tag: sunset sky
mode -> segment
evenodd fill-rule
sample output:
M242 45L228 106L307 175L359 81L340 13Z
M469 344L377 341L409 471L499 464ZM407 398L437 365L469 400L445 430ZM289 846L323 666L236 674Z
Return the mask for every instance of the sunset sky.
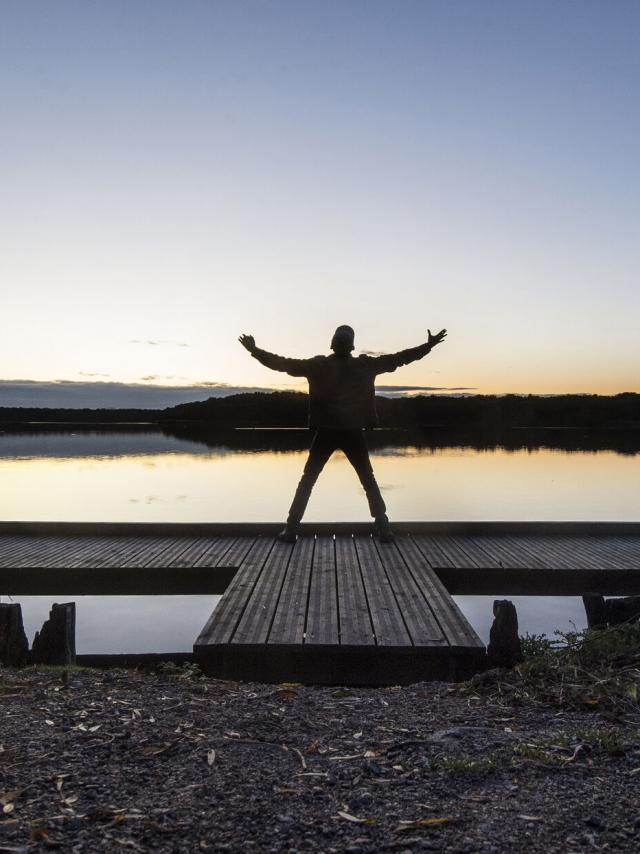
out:
M0 406L14 401L3 393L25 379L40 389L55 380L155 385L304 388L298 380L267 371L236 342L240 333L253 333L260 346L293 357L327 352L334 326L346 322L356 329L356 351L387 352L422 343L428 330L449 329L447 341L423 361L379 379L385 385L530 393L640 391L640 157L640 4L634 0L521 0L386 0L243 1L3 0L0 9L0 188Z

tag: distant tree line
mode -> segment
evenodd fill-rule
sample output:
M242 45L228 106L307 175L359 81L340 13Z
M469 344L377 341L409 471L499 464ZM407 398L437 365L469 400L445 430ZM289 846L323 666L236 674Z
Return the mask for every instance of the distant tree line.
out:
M624 393L612 396L586 395L530 396L510 395L501 396L483 395L460 397L429 395L400 398L376 397L381 427L431 428L444 427L479 433L493 432L510 428L568 428L640 430L640 394ZM48 423L71 425L94 424L103 425L152 423L166 425L180 423L198 424L209 429L240 427L304 427L307 423L307 394L293 392L274 392L270 393L246 393L182 404L162 410L134 409L78 409L0 408L0 422L3 426Z
M640 395L631 393L612 396L584 395L566 395L549 397L508 395L502 396L481 395L461 397L430 395L400 398L377 397L376 403L381 427L457 427L470 430L482 430L509 427L607 428L612 427L640 427ZM206 401L179 405L163 411L163 420L199 422L210 425L256 427L303 426L307 424L307 394L292 392L275 392L234 395L223 398L211 398Z

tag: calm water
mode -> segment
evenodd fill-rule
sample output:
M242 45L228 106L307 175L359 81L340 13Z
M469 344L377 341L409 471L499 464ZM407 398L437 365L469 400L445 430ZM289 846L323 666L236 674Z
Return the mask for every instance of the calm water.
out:
M156 432L0 434L0 520L198 521L278 521L284 518L305 460L306 432L276 433L239 431L225 441L214 437L195 441ZM385 433L373 437L372 461L392 520L640 520L640 454L611 450L570 451L549 447L515 449L385 444ZM329 461L311 497L306 520L367 520L368 514L364 493L346 459L339 452Z
M205 623L219 598L215 596L158 596L77 596L69 597L41 596L19 597L12 600L21 602L26 633L31 644L35 631L40 629L54 601L76 601L76 622L77 652L81 654L102 654L191 651L195 638ZM576 597L510 597L518 610L520 634L545 632L551 635L556 628L566 630L585 627L586 619L581 599ZM456 600L464 613L484 641L488 642L494 596L456 596ZM4 595L0 601L10 601Z
M278 521L284 518L305 459L306 431L239 431L225 436L175 437L157 431L0 433L0 520L146 521ZM419 440L401 444L402 438L381 432L371 436L373 464L393 520L640 520L640 454L608 443L601 449L589 438L589 450L553 446L548 437L526 447L479 446ZM188 651L217 600L217 596L77 597L77 646L80 653ZM313 494L306 519L319 521L368 519L366 500L353 471L342 455L337 453L327 466ZM521 632L539 633L585 626L583 603L575 597L515 597ZM493 597L463 595L456 600L483 639L488 639ZM29 639L42 624L55 597L21 597Z

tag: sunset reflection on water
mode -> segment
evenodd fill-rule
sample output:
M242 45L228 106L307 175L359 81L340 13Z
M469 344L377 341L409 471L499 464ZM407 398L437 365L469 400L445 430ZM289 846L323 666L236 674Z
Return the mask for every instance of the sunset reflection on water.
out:
M87 436L60 435L47 439L34 435L13 449L8 437L0 437L0 475L3 487L0 497L0 520L147 521L278 521L284 518L307 455L303 450L235 450L223 445L209 448L156 435L148 437L107 436L94 438L89 449ZM477 450L467 447L423 448L390 446L372 452L372 462L392 518L399 520L581 520L640 520L640 455L622 455L610 450L590 452L541 449L508 451L503 449ZM339 452L328 463L312 495L306 518L313 521L364 520L368 518L366 499L353 470Z

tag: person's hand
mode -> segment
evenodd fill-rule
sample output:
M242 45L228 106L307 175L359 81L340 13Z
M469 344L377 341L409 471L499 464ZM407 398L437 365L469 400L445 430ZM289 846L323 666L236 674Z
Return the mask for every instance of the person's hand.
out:
M242 334L238 339L241 344L251 353L256 349L255 338L251 335Z
M440 332L433 336L431 332L432 331L428 330L428 343L432 348L443 341L447 334L447 330L443 328Z

